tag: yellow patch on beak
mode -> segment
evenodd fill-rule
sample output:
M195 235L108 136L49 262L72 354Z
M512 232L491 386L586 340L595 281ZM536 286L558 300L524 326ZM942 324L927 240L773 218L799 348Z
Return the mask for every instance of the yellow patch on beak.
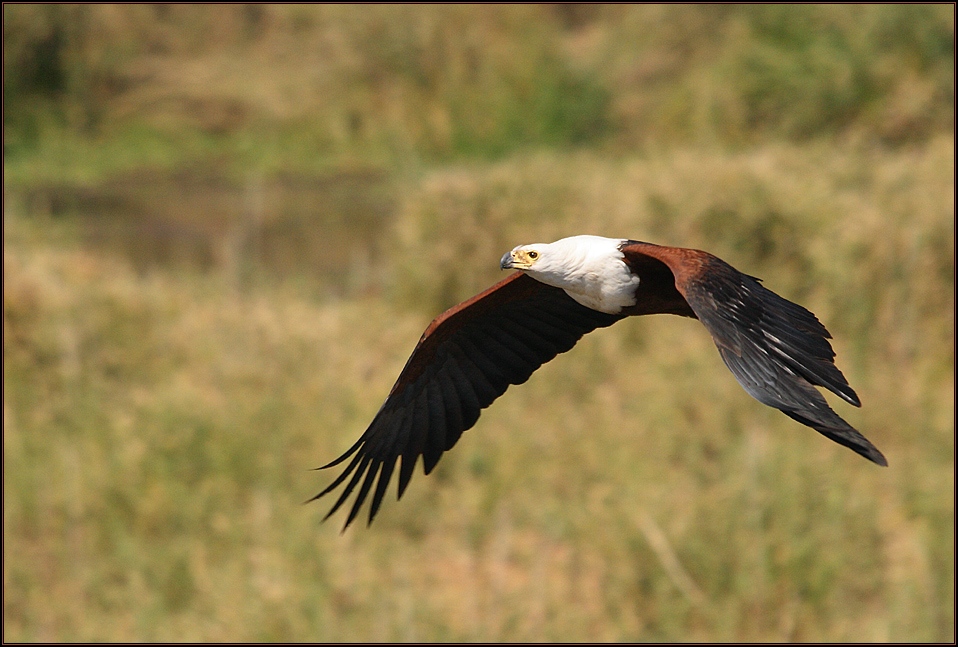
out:
M516 248L511 251L506 253L502 258L500 263L501 269L529 269L539 256L538 251L522 248Z

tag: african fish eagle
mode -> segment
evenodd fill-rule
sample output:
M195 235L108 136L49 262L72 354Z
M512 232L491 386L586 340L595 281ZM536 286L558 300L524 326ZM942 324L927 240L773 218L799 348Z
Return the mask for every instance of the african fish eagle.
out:
M362 481L343 530L353 521L375 482L368 522L376 516L397 461L401 457L397 499L404 493L420 455L427 475L440 459L477 420L481 412L512 384L522 384L544 363L571 349L584 334L633 315L672 314L699 319L710 333L726 366L749 395L880 465L888 465L880 451L831 409L815 386L824 387L854 406L861 406L859 398L835 364L828 331L810 311L783 298L711 254L698 250L660 246L643 242L585 235L566 238L553 243L517 246L500 259L501 268L519 270L493 286L438 316L426 329L377 414L359 440L340 457L319 469L334 467L353 457L341 474L311 501L322 497L350 479L324 520L335 512Z

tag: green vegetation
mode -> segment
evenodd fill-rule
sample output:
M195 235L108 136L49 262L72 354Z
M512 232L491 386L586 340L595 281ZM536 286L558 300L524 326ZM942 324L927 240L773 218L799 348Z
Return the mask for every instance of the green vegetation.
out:
M4 5L4 639L8 641L954 641L955 252L954 5L745 6L288 6ZM860 410L830 401L890 459L883 470L747 397L728 372L698 322L666 317L638 318L595 333L497 401L428 478L417 474L400 505L387 500L373 526L339 534L342 515L320 526L327 504L300 505L330 480L311 470L347 448L368 423L430 317L500 278L496 260L514 244L589 232L708 249L816 313L833 334L839 365L864 401Z

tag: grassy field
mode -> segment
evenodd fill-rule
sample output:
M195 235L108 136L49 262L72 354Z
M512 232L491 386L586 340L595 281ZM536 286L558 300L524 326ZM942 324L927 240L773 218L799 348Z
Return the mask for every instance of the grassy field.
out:
M4 641L663 641L947 642L955 640L955 182L953 6L702 7L524 6L519 7L77 6L4 6L4 298L3 303ZM838 363L864 402L859 410L830 397L837 411L883 450L890 467L881 469L748 397L728 372L699 322L671 317L636 318L594 333L497 401L428 478L417 472L401 504L387 499L374 524L340 533L343 513L320 525L327 503L302 505L332 477L312 470L350 447L373 415L431 317L501 277L497 259L513 245L588 232L708 250L815 312L833 334Z

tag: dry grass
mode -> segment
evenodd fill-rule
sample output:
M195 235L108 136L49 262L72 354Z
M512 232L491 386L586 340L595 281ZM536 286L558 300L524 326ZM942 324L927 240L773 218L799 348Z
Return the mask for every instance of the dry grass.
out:
M744 154L681 152L669 159L606 161L587 155L521 157L492 166L438 170L400 187L395 251L376 261L397 276L381 293L318 301L285 282L240 289L226 266L210 271L137 271L127 258L76 243L58 220L35 221L9 209L5 218L4 283L5 637L10 640L805 640L949 640L954 634L954 296L951 144L947 140L919 151L879 156L773 147ZM307 471L347 447L368 421L431 313L493 280L497 255L520 240L555 238L574 228L707 247L817 311L835 335L840 364L866 403L861 411L836 405L888 455L892 467L881 470L748 398L727 373L697 322L659 318L630 321L593 335L497 402L428 479L418 475L402 504L386 504L375 525L339 535L337 524L318 526L323 507L299 505L329 478ZM759 243L747 232L786 231Z
M4 639L8 641L687 641L720 642L955 641L954 6L702 7L643 6L400 7L4 5ZM832 332L840 366L864 402L860 411L833 400L837 410L881 448L891 465L884 470L752 400L736 385L698 322L666 317L638 318L595 333L496 402L427 479L418 473L400 504L387 500L372 528L320 525L324 504L301 505L332 478L309 470L344 451L366 427L429 318L501 277L495 261L516 244L588 232L707 249L816 313Z

